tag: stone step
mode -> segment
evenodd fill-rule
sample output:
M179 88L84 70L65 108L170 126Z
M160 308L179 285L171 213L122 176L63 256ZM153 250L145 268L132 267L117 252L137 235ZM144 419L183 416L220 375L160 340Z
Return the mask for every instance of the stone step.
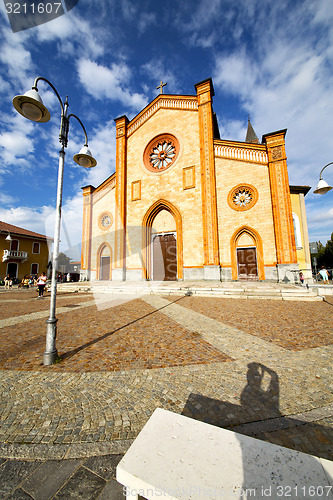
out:
M230 284L222 283L218 286L210 286L205 283L200 286L192 283L187 285L181 284L158 284L146 283L148 284L126 282L117 284L110 282L108 285L103 282L95 282L91 283L66 283L58 284L57 289L60 292L83 292L97 294L120 294L141 295L146 294L167 295L181 295L190 294L196 296L250 299L289 300L322 301L323 297L319 295L317 290L309 288L275 284L270 285L258 283L256 286L237 283Z

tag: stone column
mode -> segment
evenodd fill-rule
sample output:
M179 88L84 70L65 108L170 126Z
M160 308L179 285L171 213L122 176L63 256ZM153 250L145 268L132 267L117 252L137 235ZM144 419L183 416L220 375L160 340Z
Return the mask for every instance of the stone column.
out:
M301 213L301 226L303 241L304 251L306 264L308 269L303 273L308 283L313 283L312 269L311 258L309 243L308 230L306 214L305 199L304 193L299 193L299 198Z
M200 146L201 176L202 198L203 241L204 253L204 278L209 279L220 280L219 252L218 243L217 210L216 185L214 147L212 100L214 95L214 91L211 78L195 85L198 100Z
M116 192L115 235L114 263L113 280L118 281L126 281L126 217L127 199L126 195L127 189L127 130L128 120L125 115L115 119L116 125Z
M81 260L81 265L80 280L91 280L91 255L92 247L91 249L92 241L92 202L93 192L95 188L90 185L83 188L83 218L82 237Z
M299 279L297 258L292 213L289 183L285 145L285 139L286 129L264 135L263 140L267 148L269 173L275 236L277 263L278 282L294 283L298 283Z

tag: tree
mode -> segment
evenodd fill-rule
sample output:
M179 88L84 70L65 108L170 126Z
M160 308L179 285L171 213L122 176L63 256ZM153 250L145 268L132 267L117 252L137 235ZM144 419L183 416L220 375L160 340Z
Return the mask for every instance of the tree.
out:
M317 258L317 268L319 269L323 266L324 266L329 269L333 269L333 234L332 232L331 237L327 242L325 247L321 242L317 242L318 250L317 254L313 255Z
M71 261L71 260L67 255L62 252L60 252L58 256L58 270L64 273L65 272L67 271L67 267L68 268Z
M332 232L330 240L327 241L324 254L324 265L329 268L332 269L333 267L333 234Z

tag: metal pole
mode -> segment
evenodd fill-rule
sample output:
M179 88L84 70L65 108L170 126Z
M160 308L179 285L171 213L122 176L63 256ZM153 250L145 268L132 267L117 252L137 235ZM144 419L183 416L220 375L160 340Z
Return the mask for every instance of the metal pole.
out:
M54 241L54 248L52 264L51 298L50 303L50 315L47 321L46 347L43 358L43 365L50 365L54 363L58 355L56 347L57 323L57 319L55 315L56 311L56 299L57 277L57 270L60 238L61 218L62 195L63 185L63 177L65 152L63 145L59 153L58 181L57 188L56 216L55 220Z
M49 80L42 77L36 78L32 89L36 91L38 99L24 96L16 96L13 100L13 105L18 112L27 118L35 121L34 117L28 114L23 113L22 107L25 102L29 102L30 105L33 105L43 112L44 116L44 121L48 121L50 117L48 110L46 109L38 95L38 90L37 85L40 80L44 81L52 88L58 99L61 107L61 118L59 138L62 147L59 153L59 160L57 190L56 213L54 235L54 249L52 261L52 274L51 287L50 310L50 315L47 321L46 346L43 358L43 365L50 365L54 363L58 356L56 345L57 328L56 307L57 279L57 272L59 251L60 239L61 217L62 198L65 151L68 142L69 122L69 118L73 116L78 120L84 132L85 138L85 147L87 150L74 156L74 161L80 165L90 167L95 166L97 162L92 157L88 147L88 139L86 131L82 122L77 116L72 114L67 116L68 105L69 107L67 96L65 102L63 103L58 92ZM89 160L88 164L81 164L82 157Z
M323 167L321 171L320 172L320 179L322 179L322 173L326 168L328 166L333 164L333 162L331 162L329 163Z

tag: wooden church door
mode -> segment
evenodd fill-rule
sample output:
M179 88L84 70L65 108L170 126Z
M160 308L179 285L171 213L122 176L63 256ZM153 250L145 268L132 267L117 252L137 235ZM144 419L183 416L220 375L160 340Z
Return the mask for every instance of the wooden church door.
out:
M101 259L101 268L100 279L103 280L109 280L110 278L110 257L108 256L102 256Z
M153 276L154 281L177 281L177 243L175 233L169 233L167 234L161 234L153 236Z
M258 280L257 258L256 253L256 247L249 247L247 248L237 248L237 256L238 280Z

